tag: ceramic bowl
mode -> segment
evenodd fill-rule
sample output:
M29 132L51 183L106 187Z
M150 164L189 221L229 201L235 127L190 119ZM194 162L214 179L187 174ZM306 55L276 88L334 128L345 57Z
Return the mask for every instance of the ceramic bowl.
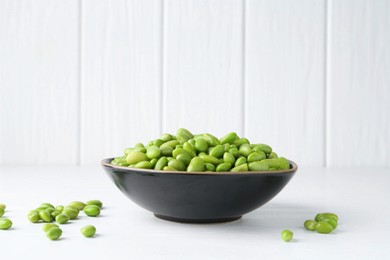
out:
M239 219L245 214L254 210L268 202L280 192L296 173L298 166L290 160L290 169L277 171L225 172L214 173L206 172L194 172L162 171L115 166L110 164L113 158L104 159L101 163L105 171L118 188L130 199L138 205L151 212L158 218L177 222L190 223L214 223L231 221Z

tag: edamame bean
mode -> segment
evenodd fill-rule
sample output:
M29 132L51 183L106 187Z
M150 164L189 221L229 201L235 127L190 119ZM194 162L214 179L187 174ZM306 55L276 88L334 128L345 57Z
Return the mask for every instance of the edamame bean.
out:
M230 152L235 158L239 158L240 156L238 149L233 147L234 148L230 148L229 150L229 154Z
M269 170L269 168L268 164L267 164L262 161L258 161L250 163L248 165L250 171L264 171Z
M224 144L226 143L233 144L238 138L237 134L235 132L231 132L220 139L220 144Z
M52 218L54 218L55 220L56 216L60 215L58 214L62 214L60 213L62 212L55 210L52 212L51 213Z
M27 216L28 220L33 223L35 223L39 222L40 218L39 213L35 211L30 211L30 212Z
M219 145L220 143L220 141L214 136L208 133L204 133L206 134L203 134L203 138L208 142L208 145L213 147Z
M235 165L236 166L238 166L243 164L247 162L246 158L244 157L240 157L236 160Z
M146 156L150 159L154 159L159 157L161 153L161 151L158 147L154 146L152 146L147 148Z
M338 216L336 214L332 213L319 213L315 216L315 220L320 222L321 218L325 217L330 218L334 218L337 222L338 220Z
M315 230L315 226L317 223L317 221L313 220L306 220L304 223L304 227L308 230L313 231Z
M320 221L315 225L315 229L318 233L325 234L332 232L334 228L333 227L332 225L326 222Z
M267 158L270 159L274 158L278 158L278 156L275 152L271 152L268 156Z
M230 170L231 169L231 165L233 164L230 163L223 163L219 164L216 168L216 172L226 172Z
M217 158L221 158L223 155L225 151L224 145L218 145L214 147L213 147L209 153L210 156L213 156Z
M175 158L176 159L179 154L185 154L191 157L189 153L183 148L177 148L173 150L172 154L173 158Z
M177 155L176 159L181 161L186 165L184 166L188 166L191 160L192 159L190 155L186 154L182 153L184 154L181 154Z
M86 205L86 204L80 201L74 201L70 203L69 202L69 206L76 209L80 211L81 210L83 210Z
M3 208L0 208L0 217L2 217L4 215L5 211Z
M248 171L248 164L246 163L242 163L244 164L241 164L237 166L236 166L232 169L229 171L234 172Z
M100 207L99 207L95 205L87 205L84 209L84 213L88 216L92 217L96 217L96 216L100 215Z
M283 230L281 233L281 238L286 242L288 242L292 240L293 238L293 232L289 230Z
M184 136L188 139L194 138L194 135L188 130L184 128L179 128L177 131L176 135L180 135Z
M44 224L42 227L42 229L45 233L46 232L50 229L54 227L60 228L59 227L59 226L53 223L46 223L48 224Z
M153 167L153 165L148 161L140 161L142 162L138 162L137 165L136 163L134 167L136 168L147 169L152 169Z
M62 214L64 214L68 215L71 220L75 219L77 218L79 213L76 209L68 207L65 207L63 211L62 210Z
M129 153L127 157L126 158L127 163L132 164L136 164L142 161L147 161L148 159L148 158L145 153L137 151L132 151L134 152Z
M68 215L64 213L57 215L55 219L57 223L62 224L63 224L67 223L70 219L69 215Z
M257 144L259 145L255 145L260 148L264 153L269 154L272 152L272 149L269 145L265 144Z
M6 205L4 203L0 203L0 208L4 210L6 209Z
M99 207L101 209L103 207L103 203L99 200L90 200L86 202L86 205L95 205Z
M86 237L92 237L94 236L96 232L96 228L95 227L91 225L87 225L87 226L82 227L80 230L82 234Z
M169 146L165 146L163 144L160 148L161 152L161 155L166 156L172 156L173 148Z
M199 157L200 158L206 163L211 163L217 166L219 163L220 165L220 163L219 159L211 155L204 154L200 154Z
M166 142L160 139L157 139L153 141L153 145L157 146L155 147L159 147L164 143Z
M168 159L164 156L160 158L157 162L154 168L156 170L163 170L164 167L168 165Z
M7 218L0 218L0 230L6 230L12 227L12 223L13 224L11 220Z
M257 151L259 152L254 152L250 154L249 155L247 160L248 162L249 163L257 161L260 161L266 158L266 154L262 151Z
M209 146L206 140L201 137L199 138L197 138L195 142L195 150L199 152L205 152L207 151Z
M239 150L239 154L243 156L247 157L253 152L249 144L244 144L240 146Z
M209 163L205 163L205 170L208 171L213 172L216 170L216 166L215 168L214 164Z
M60 205L59 205L55 207L55 211L56 210L60 212L62 212L64 208L64 206Z
M168 166L173 168L179 171L185 171L186 167L184 163L184 162L181 161L177 159L174 159L169 162L168 161Z
M160 139L164 141L164 142L171 141L172 140L172 136L170 134L166 133L166 134L161 135Z
M52 204L48 203L43 203L39 206L45 208L53 208L54 210L54 206Z
M196 172L200 172L204 171L204 162L202 158L198 157L193 157L195 158L192 158L190 163L187 169L187 171Z
M154 168L158 160L159 159L155 158L150 161L150 162L152 166L152 168Z
M60 236L61 238L62 232L62 230L58 227L54 227L47 230L46 235L50 240L57 240Z
M232 166L235 162L235 158L231 153L227 152L225 152L223 156L223 161L226 163L230 163Z
M39 212L39 216L42 221L47 222L51 222L51 216L49 212L50 211L44 210L40 210Z
M237 146L235 147L239 147L243 144L249 144L249 140L246 138L243 138L235 140L233 144Z

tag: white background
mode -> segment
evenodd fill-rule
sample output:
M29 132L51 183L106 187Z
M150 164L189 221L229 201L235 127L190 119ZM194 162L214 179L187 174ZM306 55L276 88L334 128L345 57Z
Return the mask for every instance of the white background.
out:
M251 141L269 143L279 153L303 166L389 166L390 126L390 1L386 0L294 0L64 0L60 1L40 0L0 0L0 165L76 165L97 164L102 158L120 155L124 148L141 141L145 142L158 136L163 132L173 132L181 126L197 132L208 132L220 135L233 131L248 137Z

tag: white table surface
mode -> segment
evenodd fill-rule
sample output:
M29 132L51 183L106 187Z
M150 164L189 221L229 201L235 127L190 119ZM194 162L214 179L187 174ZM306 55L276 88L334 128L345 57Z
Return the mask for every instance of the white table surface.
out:
M103 258L112 259L330 259L390 259L390 187L390 169L342 169L300 168L296 175L280 194L264 206L244 216L242 220L225 224L179 224L158 219L126 198L114 185L99 166L83 167L9 167L0 167L0 201L8 205L4 217L9 217L14 223L13 227L6 231L0 230L0 245L1 259L39 259L99 259ZM81 214L78 220L62 226L63 236L59 241L49 241L41 230L42 224L32 224L26 218L26 213L43 202L50 202L54 204L66 204L72 200L101 199L104 204L102 215L96 218L90 218ZM332 234L324 235L308 231L303 228L304 221L323 211L336 212L340 218L338 227ZM94 224L97 229L97 237L90 239L84 238L78 230L85 224ZM294 240L289 243L283 242L279 236L282 229L291 229L294 233Z

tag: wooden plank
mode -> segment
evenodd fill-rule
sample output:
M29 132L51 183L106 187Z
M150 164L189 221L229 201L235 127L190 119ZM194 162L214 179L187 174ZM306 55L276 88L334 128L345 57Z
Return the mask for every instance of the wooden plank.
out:
M277 1L265 0L248 0L246 8L246 53L245 132L249 139L271 144L275 151L288 158L294 160L300 165L308 165L319 166L324 165L324 111L325 17L325 0L303 0L295 1L281 0Z
M331 13L329 48L330 67L328 100L329 100L328 123L329 121L328 156L330 166L390 166L389 154L390 140L390 118L389 114L390 92L390 2L385 0L371 1L366 0L352 1L332 1L329 9Z
M0 132L0 163L4 165L9 164L76 164L78 155L78 114L79 70L79 4L77 0L57 1L41 0L37 1L17 0L15 1L0 1Z
M83 44L82 68L81 153L81 164L96 163L103 158L121 155L124 148L141 141L145 142L159 135L161 131L160 101L161 89L161 2L152 0L112 1L107 0L101 1L85 0L83 4L83 20L82 24Z
M164 67L163 108L163 131L168 132L175 132L178 127L185 127L195 132L209 132L220 136L232 130L242 134L242 119L243 115L242 102L242 70L243 2L239 0L166 0L164 16Z

